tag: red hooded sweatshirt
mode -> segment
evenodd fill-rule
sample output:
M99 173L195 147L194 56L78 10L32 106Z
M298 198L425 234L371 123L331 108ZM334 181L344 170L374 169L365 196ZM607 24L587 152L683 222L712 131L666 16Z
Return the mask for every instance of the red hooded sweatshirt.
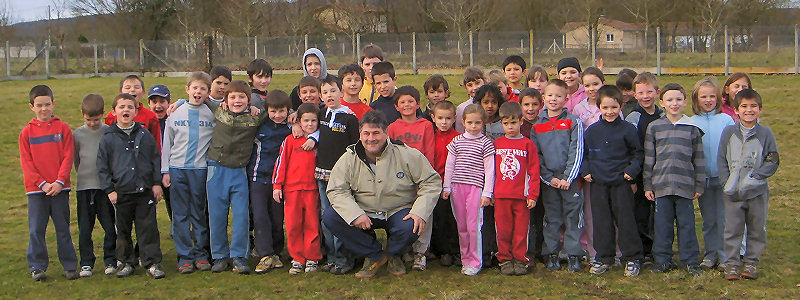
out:
M19 138L20 160L23 171L26 194L44 193L40 188L46 183L61 183L64 191L70 191L70 175L74 158L74 141L72 132L68 125L54 115L50 121L42 122L34 117L21 132Z

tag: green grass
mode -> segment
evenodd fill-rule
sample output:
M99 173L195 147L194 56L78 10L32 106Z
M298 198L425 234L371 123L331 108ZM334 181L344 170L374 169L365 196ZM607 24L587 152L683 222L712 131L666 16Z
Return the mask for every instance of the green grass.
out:
M100 275L68 282L61 275L62 270L56 256L54 230L51 224L47 231L48 249L51 256L48 282L34 283L28 274L25 253L27 245L27 207L19 164L17 140L19 132L33 116L26 105L28 90L35 84L49 84L55 92L56 114L75 128L81 124L79 104L84 95L91 92L103 95L109 104L118 87L118 79L110 78L0 82L0 87L7 95L7 104L0 114L6 130L0 131L0 182L4 182L4 192L0 195L0 256L3 262L0 271L0 298L107 298L425 298L575 298L583 296L601 298L798 298L800 289L794 286L800 281L800 255L796 253L800 232L800 206L796 200L800 194L796 189L800 176L800 159L794 152L800 140L795 127L800 111L795 99L800 92L797 76L754 76L753 83L766 100L762 122L772 127L782 153L783 163L771 182L768 246L763 256L759 280L730 282L723 280L719 273L713 272L694 278L681 271L659 276L646 271L638 278L630 279L623 277L619 268L604 276L593 276L587 273L548 272L539 264L531 275L519 277L504 277L496 269L486 270L476 277L464 277L455 267L443 268L434 260L427 272L414 272L397 278L382 270L377 277L369 280L355 279L352 275L336 276L321 273L295 276L289 276L283 268L264 275L250 275L199 273L179 276L174 269L176 262L174 246L168 237L169 223L162 205L159 209L159 224L167 278L155 281L139 269L134 277L119 279ZM159 83L168 84L175 98L183 96L183 78L144 78L148 86ZM274 78L271 88L290 90L299 79L298 75L281 75ZM456 84L461 80L455 76L446 76L453 89L452 100L460 102L467 97L465 91ZM665 77L659 78L662 85L668 82L677 82L689 88L701 77ZM421 87L426 76L401 75L398 85L408 84ZM70 226L77 249L77 224L74 193L71 194L72 220ZM95 233L95 253L100 255L102 230L97 226ZM701 240L699 211L697 211L698 236Z

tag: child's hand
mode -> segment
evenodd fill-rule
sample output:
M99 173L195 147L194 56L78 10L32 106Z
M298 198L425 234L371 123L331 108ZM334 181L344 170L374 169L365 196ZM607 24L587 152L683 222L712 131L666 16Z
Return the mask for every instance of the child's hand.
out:
M441 196L444 199L449 199L451 192L447 191L442 191Z
M109 199L112 204L116 204L117 202L117 192L115 191L110 193L109 192L108 197Z
M481 207L485 207L491 205L491 199L487 197L482 196L481 199Z
M50 183L45 182L44 186L43 184L41 188L41 190L46 193L44 194L49 194L51 189L52 189L52 184Z
M592 180L592 176L593 175L589 174L583 177L585 181L590 183L594 180Z
M655 201L654 191L645 191L645 196L648 200L653 201Z
M170 179L170 175L167 173L166 173L162 175L162 185L165 187L170 187L171 183Z
M703 193L698 193L696 192L694 196L694 199L699 199L699 198L702 194Z
M530 209L534 208L537 202L537 200L535 199L527 199L527 204L526 206L529 210Z
M152 188L153 196L154 194L154 199L155 203L159 203L161 201L163 194L163 190L160 185L153 185Z
M550 182L550 186L554 188L560 188L560 179L553 177Z
M312 139L308 138L310 139L305 140L307 141L301 145L301 148L306 151L308 151L313 150L316 144L316 142ZM298 126L294 126L292 127L296 127Z
M297 119L297 114L298 113L294 112L290 114L289 114L287 118L287 122L292 124L296 123Z
M631 181L634 179L631 176L626 173L625 172L623 176L624 178L625 179L629 181Z
M63 185L57 182L53 182L50 187L50 191L46 193L46 195L51 196L55 196L59 194L63 188Z
M300 127L301 126L292 126L291 128L293 137L298 138L304 135L304 133Z
M261 112L262 111L258 108L254 106L251 106L249 107L250 111L250 115L253 116L258 116Z
M570 183L565 180L561 179L560 182L561 182L561 186L560 188L564 190L568 190L570 187Z
M228 109L228 107L227 102L224 101L220 103L219 108L223 110L223 111L227 111Z
M282 190L277 189L279 190L273 190L273 198L276 202L281 203L282 201Z
M631 186L631 189L634 194L637 192L637 186L638 185L634 184L629 185Z
M171 103L167 109L166 112L167 115L171 115L179 106L175 103Z

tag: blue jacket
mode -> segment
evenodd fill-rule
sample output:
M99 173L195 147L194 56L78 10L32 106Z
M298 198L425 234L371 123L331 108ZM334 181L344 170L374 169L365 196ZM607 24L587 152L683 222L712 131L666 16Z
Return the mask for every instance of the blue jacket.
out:
M119 194L133 194L148 191L154 186L161 183L160 162L160 155L153 136L138 123L135 123L130 136L114 124L108 127L100 141L98 152L97 165L101 188L106 194L116 191Z
M702 140L704 153L706 162L706 173L709 178L714 178L718 176L717 154L719 149L719 145L723 130L728 126L735 124L732 118L728 115L724 113L717 113L714 111L706 113L701 113L691 117L691 119L704 133Z
M639 141L636 128L631 124L622 120L621 116L610 122L602 118L588 127L585 133L584 156L581 168L581 176L592 175L593 182L607 184L616 184L625 182L623 173L627 174L634 178L638 176L641 171L643 160L643 149Z
M290 126L285 122L277 124L268 117L258 129L250 161L247 168L248 180L249 181L267 184L271 183L275 163L279 154L281 144L287 136L291 134Z
M570 183L580 174L580 168L583 156L583 126L580 120L572 114L568 114L565 108L557 118L550 119L546 107L540 114L540 118L533 126L531 133L531 139L536 145L539 152L540 164L540 176L543 182L549 185L551 180L554 178L565 180Z

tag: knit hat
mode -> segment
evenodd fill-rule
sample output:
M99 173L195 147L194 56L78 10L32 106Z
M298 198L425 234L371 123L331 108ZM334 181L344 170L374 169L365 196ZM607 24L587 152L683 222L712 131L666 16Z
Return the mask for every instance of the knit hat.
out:
M578 59L574 57L565 57L567 58L563 58L558 62L557 67L557 73L560 73L561 70L568 67L572 67L576 69L579 73L582 72Z

